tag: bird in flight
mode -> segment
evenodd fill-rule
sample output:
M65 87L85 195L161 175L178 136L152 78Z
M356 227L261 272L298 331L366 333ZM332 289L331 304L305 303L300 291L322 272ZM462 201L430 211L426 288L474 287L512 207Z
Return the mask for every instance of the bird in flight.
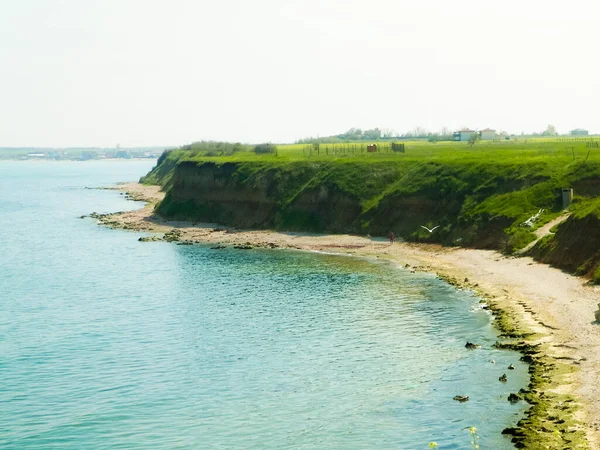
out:
M436 229L440 227L440 225L436 226L431 229L429 229L429 228L422 225L420 226L425 229L430 233L431 233L436 230Z

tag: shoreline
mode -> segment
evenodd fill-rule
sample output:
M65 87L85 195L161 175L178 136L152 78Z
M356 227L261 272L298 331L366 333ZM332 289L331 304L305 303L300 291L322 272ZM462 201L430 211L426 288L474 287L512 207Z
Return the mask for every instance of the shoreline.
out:
M112 187L132 200L148 202L142 209L111 214L90 215L106 226L151 234L139 239L143 241L176 241L180 244L207 243L244 249L259 247L315 251L388 260L413 271L432 272L451 284L474 291L489 304L502 338L501 346L520 351L530 366L531 383L522 395L531 406L516 428L504 430L512 435L514 442L525 448L596 448L600 440L600 393L596 389L600 380L600 329L594 322L594 313L600 300L600 289L587 284L587 280L572 276L526 257L508 257L494 251L444 247L427 244L398 243L390 244L386 240L346 235L324 235L267 231L239 231L214 224L196 224L180 221L168 221L153 215L154 207L164 196L159 187L128 183Z

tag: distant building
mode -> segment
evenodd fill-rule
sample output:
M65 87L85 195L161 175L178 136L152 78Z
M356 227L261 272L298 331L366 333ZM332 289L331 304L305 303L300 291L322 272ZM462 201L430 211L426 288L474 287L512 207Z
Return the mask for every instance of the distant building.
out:
M94 151L85 151L85 150L81 152L80 160L88 160L97 159L98 157L98 152Z
M589 132L588 130L578 128L570 131L570 135L577 136L586 136L590 133Z
M485 129L480 131L480 134L481 140L494 140L496 136L496 130L495 130L487 128Z
M121 150L119 150L115 152L115 158L117 158L130 159L131 157L130 153L127 151Z
M466 128L459 131L453 133L453 140L456 141L468 141L476 132L476 131Z

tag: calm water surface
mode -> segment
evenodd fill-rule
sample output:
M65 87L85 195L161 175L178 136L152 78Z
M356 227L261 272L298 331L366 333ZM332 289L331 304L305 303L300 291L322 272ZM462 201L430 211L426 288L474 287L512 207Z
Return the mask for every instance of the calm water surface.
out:
M137 242L140 234L99 228L94 220L77 218L92 211L109 212L140 207L112 191L84 189L138 178L151 167L152 161L54 163L0 162L0 447L4 449L299 449L425 449L430 441L437 441L442 449L467 449L469 440L465 427L477 426L483 449L510 449L512 444L499 433L503 428L516 424L524 405L510 405L505 398L526 384L526 368L515 353L490 349L497 338L486 312L477 307L477 299L467 292L460 292L429 275L412 274L392 266L350 258L283 251L211 250L207 247ZM482 343L483 349L469 352L463 348L466 340ZM456 394L470 395L471 400L463 405L451 399ZM498 382L499 375L508 372L508 384ZM516 371L505 370L510 362L518 366Z

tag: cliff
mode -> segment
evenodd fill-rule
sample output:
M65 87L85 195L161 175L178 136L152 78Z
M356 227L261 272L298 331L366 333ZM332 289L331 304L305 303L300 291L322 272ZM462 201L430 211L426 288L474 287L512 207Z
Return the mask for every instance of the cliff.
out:
M167 195L157 208L157 213L167 218L216 223L239 228L268 228L277 230L366 234L385 237L390 231L407 240L501 250L510 253L525 246L535 238L530 228L521 224L541 208L545 210L536 226L557 216L562 210L561 187L572 185L578 194L572 207L573 215L557 229L555 234L540 241L529 253L537 259L575 273L593 276L600 263L600 176L600 162L559 164L551 160L534 159L529 161L471 159L463 160L425 161L421 159L303 159L295 160L272 158L192 158L183 150L163 154L156 167L141 181L162 186ZM440 226L432 234L421 227Z
M550 192L537 196L534 192L551 179L542 163L532 176L530 166L525 172L520 165L509 163L501 165L482 162L465 164L416 161L329 161L325 160L279 161L275 160L229 161L188 160L179 155L173 159L166 158L142 181L162 184L167 192L166 198L158 207L157 212L166 217L196 221L214 222L241 228L271 228L280 230L370 234L384 236L390 231L409 240L502 249L523 245L533 239L529 230L517 226L539 208L546 208L552 214L560 209L560 188L544 186ZM433 233L424 230L421 226L441 226Z

